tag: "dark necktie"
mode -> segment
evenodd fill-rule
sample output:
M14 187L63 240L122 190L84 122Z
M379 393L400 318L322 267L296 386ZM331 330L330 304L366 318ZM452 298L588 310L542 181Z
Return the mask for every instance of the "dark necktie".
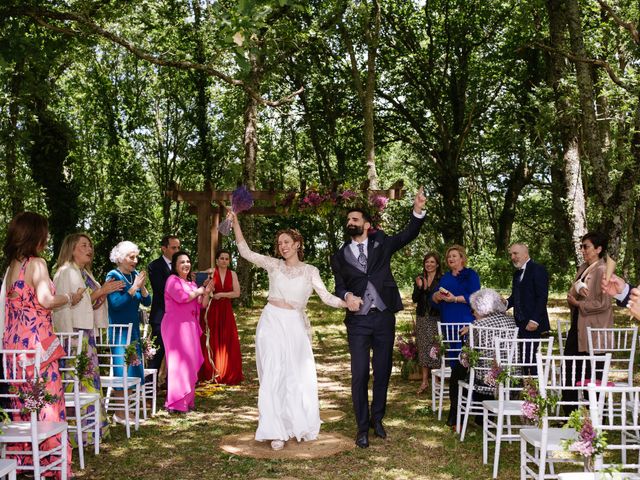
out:
M519 282L521 281L523 276L524 268L519 268L521 269L517 269L517 278Z
M364 252L364 244L361 243L357 245L359 250L358 261L358 262L363 268L366 272L367 262L367 257Z

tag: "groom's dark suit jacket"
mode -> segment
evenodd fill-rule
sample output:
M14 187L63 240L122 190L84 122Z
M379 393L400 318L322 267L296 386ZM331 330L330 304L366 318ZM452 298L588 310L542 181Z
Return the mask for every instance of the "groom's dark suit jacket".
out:
M547 308L549 282L549 278L546 270L544 266L533 261L529 260L526 266L522 280L520 278L522 272L517 270L513 273L512 288L512 293L508 300L508 308L513 307L515 320L520 332L520 336L526 336L531 335L524 329L530 320L537 322L539 326L535 333L540 334L550 330L550 326Z
M335 295L344 300L346 293L350 292L362 298L369 282L371 282L389 311L393 313L403 309L402 303L398 287L391 271L390 259L393 254L416 238L424 221L424 217L420 220L412 212L410 221L403 231L390 237L380 230L368 236L367 259L367 271L364 272L348 262L345 256L351 240L345 243L331 259L331 265L335 278ZM355 314L347 310L347 319Z

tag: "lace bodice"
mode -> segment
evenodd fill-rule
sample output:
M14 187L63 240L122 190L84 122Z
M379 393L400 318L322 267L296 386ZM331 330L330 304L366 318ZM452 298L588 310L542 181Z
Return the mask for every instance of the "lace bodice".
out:
M246 242L242 241L237 244L238 250L242 257L267 271L269 279L269 286L268 299L283 301L297 309L304 310L310 297L314 290L325 304L337 308L342 308L342 300L328 292L320 276L319 271L315 266L304 263L294 267L287 266L283 260L259 254L250 250Z

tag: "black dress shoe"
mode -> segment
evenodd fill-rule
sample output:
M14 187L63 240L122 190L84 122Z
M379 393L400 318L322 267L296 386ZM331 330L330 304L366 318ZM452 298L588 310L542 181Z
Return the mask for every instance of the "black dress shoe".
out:
M374 429L374 434L378 437L384 439L386 439L387 435L381 420L377 421L372 420L370 423L370 427Z
M356 436L355 444L360 448L369 448L368 432L364 431L366 432L358 432Z

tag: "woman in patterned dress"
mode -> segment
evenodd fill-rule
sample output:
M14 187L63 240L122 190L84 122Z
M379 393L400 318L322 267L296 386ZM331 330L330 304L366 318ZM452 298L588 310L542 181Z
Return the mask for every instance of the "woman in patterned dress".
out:
M64 294L82 289L86 289L81 301L75 306L65 305L52 312L55 332L83 332L83 341L82 350L88 357L93 368L90 376L80 379L80 391L85 392L102 394L95 341L94 329L108 327L108 319L106 295L124 287L124 282L115 280L108 281L102 286L96 281L91 272L91 263L93 259L93 244L91 239L86 233L74 233L65 237L57 261L58 269L54 278L57 293ZM102 439L108 435L108 419L104 410L101 415L102 420L101 433ZM93 444L93 429L85 433L84 444ZM77 446L77 440L76 436L69 436L72 446ZM90 404L83 413L92 412L94 407ZM73 384L67 384L67 390L71 392L73 388Z
M38 256L46 248L48 237L48 223L46 218L38 214L30 212L23 212L14 217L9 226L3 250L9 268L6 275L5 328L3 338L3 349L24 350L41 350L40 376L47 379L47 391L56 396L57 400L41 409L38 416L39 421L61 422L66 420L63 388L59 372L58 360L65 354L53 330L51 310L68 304L75 305L80 302L84 294L84 289L64 294L55 294L55 288L49 276L46 261ZM50 450L61 445L61 439L59 435L40 443L40 450ZM30 444L10 444L8 451L31 450ZM31 455L18 457L18 465L33 465ZM29 415L14 414L14 421L29 421ZM67 445L68 471L71 476L71 446ZM56 459L44 457L40 462L45 465ZM16 398L14 407L20 408L22 403ZM60 472L46 472L60 478Z
M418 349L418 362L422 369L422 382L417 392L418 396L428 389L431 369L440 367L439 357L433 358L429 355L432 347L437 346L437 337L440 333L437 327L437 322L440 318L439 310L431 302L431 296L439 289L439 283L442 273L439 254L433 252L428 252L423 259L423 274L417 277L413 292L412 299L416 306L416 341Z

